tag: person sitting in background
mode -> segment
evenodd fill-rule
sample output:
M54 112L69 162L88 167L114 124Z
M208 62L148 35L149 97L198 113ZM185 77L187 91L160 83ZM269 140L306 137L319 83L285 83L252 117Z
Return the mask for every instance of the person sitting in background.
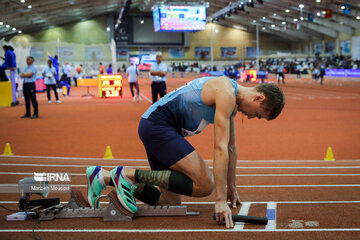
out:
M8 45L4 45L3 48L5 52L5 55L4 62L0 67L0 81L8 81L8 79L5 72L6 69L16 68L16 56L12 47Z
M58 94L56 90L56 80L55 78L56 74L56 70L52 65L52 61L50 60L48 60L48 66L45 67L42 73L43 76L45 80L46 89L47 93L48 103L52 103L51 98L50 92L51 88L53 89L57 103L61 103L58 97Z
M103 64L102 63L101 61L99 64L99 72L100 74L104 74L105 70L105 68Z
M113 70L112 72L112 64L109 64L108 68L107 69L107 74L112 74Z
M318 68L314 68L312 72L312 77L314 80L318 80L320 76L320 70Z

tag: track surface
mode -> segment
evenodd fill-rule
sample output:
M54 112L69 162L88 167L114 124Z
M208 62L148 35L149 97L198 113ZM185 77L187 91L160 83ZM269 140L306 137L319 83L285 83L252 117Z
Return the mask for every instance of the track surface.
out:
M233 211L237 213L259 216L269 216L270 221L268 226L245 225L239 224L230 230L212 221L214 195L203 198L182 198L190 211L201 211L200 216L186 217L173 217L139 218L130 223L104 222L100 219L73 220L63 219L41 223L37 231L41 239L93 239L97 238L120 239L216 239L220 238L239 239L359 239L360 233L360 150L359 146L360 134L360 85L357 81L328 80L323 87L308 79L299 81L289 80L282 87L286 97L286 105L280 117L273 121L242 119L239 113L236 118L238 155L237 172L237 189L243 204ZM24 106L0 109L0 146L10 143L15 157L0 156L0 184L14 184L23 177L32 176L33 172L72 172L72 183L86 193L85 168L91 165L101 165L110 170L119 165L147 168L146 154L137 135L137 125L141 115L151 104L145 99L150 97L150 81L142 78L140 85L144 103L132 103L128 87L124 87L124 97L116 99L84 98L80 96L86 92L85 88L72 88L71 97L63 97L61 104L48 104L44 93L38 94L40 118L36 120L19 118L24 112ZM0 209L0 239L32 239L32 222L5 222L8 211ZM213 154L213 127L209 126L202 134L188 139L212 168ZM0 204L16 210L19 193L0 193ZM173 89L192 79L186 78L168 78L168 91ZM336 161L323 161L328 146L332 147ZM102 159L109 144L115 159L109 160ZM51 197L60 197L64 203L70 198L68 194L52 193ZM90 88L96 95L96 88ZM254 84L242 84L249 87Z

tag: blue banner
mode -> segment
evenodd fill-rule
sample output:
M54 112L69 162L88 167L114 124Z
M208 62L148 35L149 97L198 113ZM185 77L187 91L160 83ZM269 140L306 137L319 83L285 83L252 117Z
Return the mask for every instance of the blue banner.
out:
M221 47L221 58L236 58L237 56L236 51L236 47Z
M195 47L195 58L208 58L206 59L210 58L210 47Z
M173 48L168 48L168 52L169 58L184 58L184 48L182 47L175 47Z
M350 14L351 12L351 5L349 4L344 4L343 7L344 5L343 13L346 14Z
M257 48L255 47L246 47L246 57L255 58L257 57ZM261 49L259 49L259 56L261 56Z
M356 78L360 77L360 69L327 69L325 70L325 74L326 76L341 77L356 77Z
M341 54L349 54L351 53L351 49L350 40L343 40L343 42L342 40L340 44L341 48Z
M314 14L309 13L308 16L308 22L314 22Z
M130 52L129 48L117 48L116 51L116 55L118 59L126 59L129 55L129 50Z

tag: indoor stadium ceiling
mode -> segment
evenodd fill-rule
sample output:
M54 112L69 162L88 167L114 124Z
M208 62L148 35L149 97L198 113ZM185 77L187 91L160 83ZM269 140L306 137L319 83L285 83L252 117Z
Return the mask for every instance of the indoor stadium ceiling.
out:
M336 38L340 32L349 35L353 35L355 29L360 29L360 0L246 0L234 1L218 0L205 1L210 4L207 10L208 20L218 24L245 30L255 33L257 24L260 32L266 32L292 41L305 40L310 40L312 36L322 39L326 36ZM0 38L16 34L20 31L24 33L34 32L62 25L68 23L82 21L101 15L113 12L118 14L128 0L0 0ZM142 13L147 14L151 13L151 7L158 1L150 0L132 0L130 7L129 14L133 13L138 15ZM345 4L351 4L351 12L346 15L341 7ZM200 3L204 1L166 1L167 3L174 2L195 2ZM331 10L331 17L327 18L325 12L327 8ZM313 22L307 21L309 14L314 16ZM236 7L243 2L245 8ZM300 29L296 29L296 25L300 25ZM300 4L304 4L303 8L300 8Z

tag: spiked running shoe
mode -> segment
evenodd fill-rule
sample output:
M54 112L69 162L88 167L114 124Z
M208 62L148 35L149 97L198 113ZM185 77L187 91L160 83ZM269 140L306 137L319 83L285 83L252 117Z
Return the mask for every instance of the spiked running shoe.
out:
M92 166L87 168L86 172L88 184L88 200L91 207L95 207L95 202L96 198L101 194L102 190L106 188L103 177L102 170L101 166ZM97 206L96 207L100 207L100 201Z
M122 206L127 210L132 213L136 213L137 211L136 203L135 202L132 191L132 184L125 180L122 175L121 173L123 169L123 167L122 166L114 168L111 172L110 172L112 180L115 186L117 194L117 197Z

